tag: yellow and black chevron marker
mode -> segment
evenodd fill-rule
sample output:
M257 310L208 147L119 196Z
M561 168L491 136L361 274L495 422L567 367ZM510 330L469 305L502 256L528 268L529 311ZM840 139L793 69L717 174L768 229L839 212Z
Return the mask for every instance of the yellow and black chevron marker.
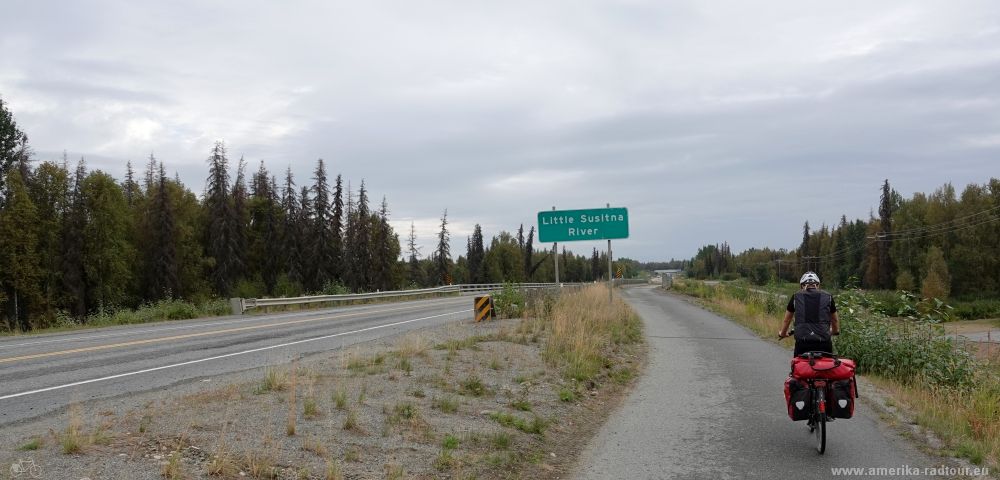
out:
M485 319L491 319L494 317L493 308L493 301L491 296L476 296L474 302L474 307L475 321L479 322Z
M617 278L621 279L623 276L623 272L621 267L618 267L617 270L616 274L616 278Z

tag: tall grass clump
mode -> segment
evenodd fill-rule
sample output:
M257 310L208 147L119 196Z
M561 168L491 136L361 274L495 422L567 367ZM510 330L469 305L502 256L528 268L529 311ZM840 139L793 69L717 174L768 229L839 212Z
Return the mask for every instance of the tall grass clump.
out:
M550 315L551 333L548 337L544 349L544 357L551 363L563 367L565 376L580 381L590 380L600 372L605 363L605 351L612 346L635 343L641 340L642 332L641 322L637 315L619 298L609 301L607 290L601 286L592 286L576 292L564 294L552 305Z

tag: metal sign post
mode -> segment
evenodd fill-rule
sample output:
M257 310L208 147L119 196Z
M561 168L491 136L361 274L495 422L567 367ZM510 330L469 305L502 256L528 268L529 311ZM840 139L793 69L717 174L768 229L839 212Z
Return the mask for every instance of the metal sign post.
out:
M559 261L558 246L558 242L553 242L553 251L555 266L555 282L558 287L559 284ZM556 210L556 206L552 206L552 211Z
M612 258L611 239L608 239L608 271L609 293L609 302L613 302L613 288L612 265ZM609 202L606 206L610 208Z

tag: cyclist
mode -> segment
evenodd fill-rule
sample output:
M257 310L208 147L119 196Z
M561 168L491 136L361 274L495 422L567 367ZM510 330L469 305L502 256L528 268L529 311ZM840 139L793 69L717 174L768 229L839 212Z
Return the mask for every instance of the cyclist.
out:
M839 320L834 298L829 292L819 289L820 279L816 273L809 271L802 275L800 279L800 290L791 297L787 306L782 327L778 334L779 338L784 338L788 336L788 329L794 317L795 346L794 351L795 356L811 351L820 351L833 353L832 335L839 335Z

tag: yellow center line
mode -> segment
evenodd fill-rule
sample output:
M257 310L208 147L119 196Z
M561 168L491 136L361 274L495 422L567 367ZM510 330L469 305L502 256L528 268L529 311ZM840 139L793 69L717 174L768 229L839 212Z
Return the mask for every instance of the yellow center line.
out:
M384 313L410 309L407 307L373 311L366 311L329 316L250 326L179 335L132 341L66 350L4 358L0 358L0 364L33 359L118 348L139 345L163 342L221 334L298 324L340 318L376 313Z

